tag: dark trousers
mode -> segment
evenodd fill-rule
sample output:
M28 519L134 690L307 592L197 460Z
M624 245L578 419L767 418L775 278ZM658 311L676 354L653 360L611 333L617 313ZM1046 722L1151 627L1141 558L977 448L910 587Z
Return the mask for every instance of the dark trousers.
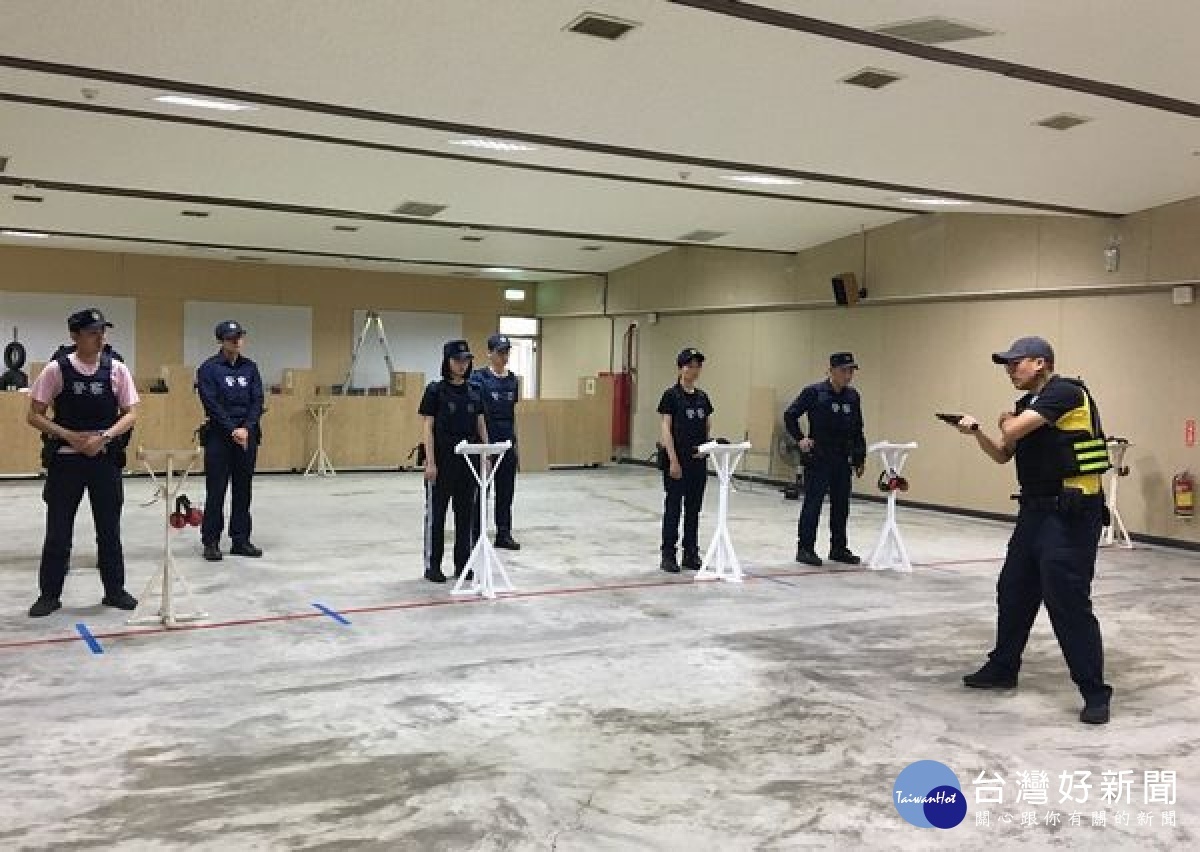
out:
M674 554L679 535L680 517L682 509L683 521L682 548L685 554L698 554L698 523L707 481L707 458L681 460L682 476L679 480L671 478L668 471L662 472L665 492L661 548L664 555Z
M49 465L43 495L47 508L46 532L39 570L40 593L45 598L59 599L62 593L72 548L75 517L84 492L88 493L96 534L98 567L106 595L114 595L124 590L125 576L120 529L123 500L123 482L120 468L102 454L93 458L77 455L56 455Z
M823 503L827 493L830 499L830 527L831 551L848 547L847 532L852 469L849 462L843 459L830 460L817 458L805 470L805 496L798 523L798 541L801 546L815 550L817 529Z
M234 544L243 544L249 541L252 530L250 507L252 496L252 482L257 458L257 442L252 439L245 450L226 435L210 435L205 445L205 464L206 496L201 533L202 542L206 545L218 545L224 526L224 506L226 490L232 486L229 528L229 535Z
M444 549L444 526L448 508L453 505L455 524L454 563L456 570L462 570L467 564L477 534L474 529L478 485L466 457L457 455L436 459L437 477L434 482L426 484L426 501L424 539L425 571L440 570Z
M1103 654L1100 627L1093 612L1090 596L1099 536L1102 526L1100 502L1072 512L1021 509L997 583L998 617L996 648L989 654L994 665L1003 672L1017 675L1029 634L1043 601L1070 672L1085 701L1105 701L1112 691L1103 681Z
M506 452L495 473L493 484L494 507L496 531L498 536L510 535L512 528L512 506L515 490L515 480L519 463L515 443L513 448Z

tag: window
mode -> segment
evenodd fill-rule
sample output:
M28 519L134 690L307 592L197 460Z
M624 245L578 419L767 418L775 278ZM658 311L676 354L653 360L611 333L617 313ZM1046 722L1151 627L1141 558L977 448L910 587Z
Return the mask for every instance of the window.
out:
M522 380L522 397L535 400L539 394L538 369L538 351L540 340L540 319L525 317L499 317L499 331L510 338L512 345L509 366Z

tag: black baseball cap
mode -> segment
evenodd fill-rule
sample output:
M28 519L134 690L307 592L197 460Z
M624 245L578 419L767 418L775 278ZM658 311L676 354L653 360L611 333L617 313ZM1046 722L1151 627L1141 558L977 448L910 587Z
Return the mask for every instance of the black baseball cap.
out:
M459 339L449 341L444 344L443 353L445 358L473 358L469 345L466 340Z
M1053 348L1045 339L1035 336L1027 336L1015 340L1007 351L992 354L992 362L1000 366L1023 358L1030 358L1039 357L1053 363L1055 359Z
M844 367L859 368L852 353L848 352L839 352L831 354L829 360L830 368Z
M489 352L505 352L511 350L511 342L509 338L502 334L492 334L487 341L487 347Z
M83 309L70 315L67 320L68 330L72 332L87 331L113 327L112 323L106 321L102 313L96 308Z
M705 360L704 354L694 347L689 347L682 350L678 355L676 360L677 367L681 368L694 361L698 361L701 365Z
M215 335L218 340L224 340L238 338L246 335L246 330L239 322L232 320L227 320L221 322L216 325L214 331Z

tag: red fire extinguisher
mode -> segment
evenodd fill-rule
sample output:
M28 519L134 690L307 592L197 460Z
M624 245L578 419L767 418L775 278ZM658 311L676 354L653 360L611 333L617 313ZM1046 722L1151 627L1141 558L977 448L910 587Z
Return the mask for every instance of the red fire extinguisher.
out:
M1174 514L1178 517L1191 518L1194 513L1194 480L1191 474L1186 470L1176 474L1172 479Z

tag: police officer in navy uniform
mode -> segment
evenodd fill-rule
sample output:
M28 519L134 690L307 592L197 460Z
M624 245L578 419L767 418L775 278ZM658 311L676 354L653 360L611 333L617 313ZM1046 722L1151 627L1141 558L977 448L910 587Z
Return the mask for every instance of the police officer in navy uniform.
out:
M216 324L215 333L221 349L197 370L197 389L208 419L203 429L206 484L206 498L201 533L205 560L216 561L223 559L220 542L224 526L224 507L226 488L232 485L229 532L232 543L230 554L259 558L263 552L250 541L252 522L250 511L252 484L261 432L259 423L265 406L262 380L255 362L241 355L247 330L233 319Z
M996 644L983 668L964 677L965 685L972 688L1015 689L1022 653L1043 601L1071 674L1085 701L1080 720L1093 725L1108 722L1112 689L1104 682L1102 636L1090 598L1097 548L1106 510L1100 476L1111 467L1097 405L1083 383L1054 374L1055 355L1049 343L1038 336L1017 339L1008 350L993 354L993 363L1004 366L1014 387L1024 392L1012 411L999 416L999 437L986 434L975 418L966 415L956 424L962 433L974 436L981 450L999 464L1015 459L1020 492L1018 517L997 583L998 617Z
M487 340L489 365L472 373L470 381L477 387L483 398L488 435L491 442L513 441L513 446L504 456L494 474L493 483L495 505L496 547L519 551L520 545L512 536L512 506L518 462L515 427L515 407L519 399L519 377L507 369L512 343L506 335L494 334Z
M441 568L444 546L444 525L448 507L452 502L455 522L454 564L456 577L460 576L469 560L473 542L472 530L478 485L467 457L454 452L455 445L464 440L470 443L488 443L488 433L484 415L484 402L479 389L469 381L472 369L473 356L466 340L451 340L444 345L440 379L427 385L418 410L423 422L426 498L424 545L424 577L431 582L442 583L448 581Z
M124 589L125 577L120 525L123 503L122 471L126 463L125 444L135 421L139 399L132 376L126 366L105 347L105 331L112 326L96 308L72 313L67 322L75 350L61 349L46 366L32 386L28 423L43 433L46 474L43 498L47 505L46 533L39 570L40 596L28 612L31 617L44 617L59 609L72 547L74 519L85 490L88 494L96 532L98 569L105 589L102 604L124 610L136 609L137 601ZM46 416L53 407L53 418Z
M670 573L680 573L681 567L677 560L676 545L679 535L681 508L683 513L682 567L689 570L699 570L701 566L698 544L698 525L707 479L707 457L696 450L709 440L713 407L707 393L695 386L706 358L698 349L688 347L677 355L678 378L676 383L664 391L657 410L661 416L659 450L659 465L662 470L665 495L662 529L660 569Z
M798 545L796 561L816 566L823 565L815 550L817 528L823 503L827 492L831 502L830 523L831 543L829 559L854 566L862 561L848 549L847 528L851 490L851 471L861 478L865 467L866 447L860 395L851 385L857 365L851 352L840 352L830 355L829 379L805 387L787 409L784 416L786 429L809 459L805 473L805 496L798 524ZM809 422L809 433L806 437L800 429L799 418L806 414Z

